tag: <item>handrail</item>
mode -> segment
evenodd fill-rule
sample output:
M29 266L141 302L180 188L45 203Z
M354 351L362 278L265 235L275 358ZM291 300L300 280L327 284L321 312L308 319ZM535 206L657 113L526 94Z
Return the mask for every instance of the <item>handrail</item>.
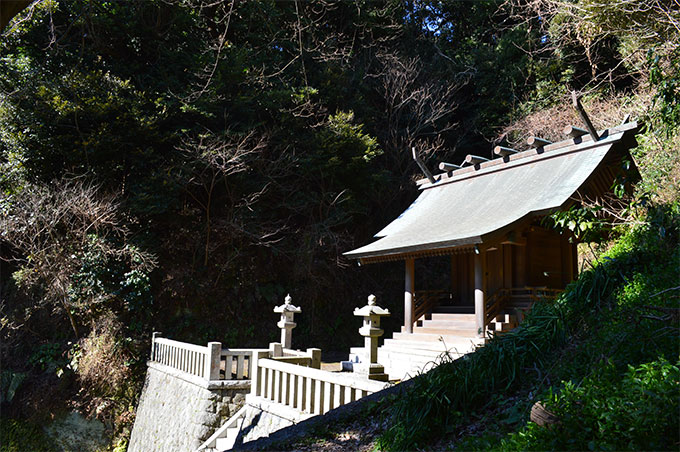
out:
M323 414L337 407L378 391L387 387L385 383L358 377L354 374L331 372L260 357L257 361L256 379L251 386L251 394L273 402L285 405L302 413L315 414Z
M434 307L439 304L444 295L450 295L448 291L444 290L425 290L421 291L416 291L414 299L414 308L413 323L419 321L421 317L431 312Z
M228 437L228 430L239 427L239 423L244 419L248 408L244 405L230 418L218 429L202 444L193 452L200 452L217 448L217 440ZM233 447L232 443L231 447Z
M553 299L564 290L544 287L535 287L527 286L523 288L502 288L498 290L487 299L485 313L485 323L488 325L505 307L513 298L525 298L530 302L529 307L536 302Z
M252 372L253 349L223 349L220 342L211 342L204 346L173 340L161 337L160 333L154 332L152 338L152 344L150 360L177 370L209 381L222 380L244 380L249 379Z
M152 339L152 349L151 360L158 363L195 376L206 379L210 379L213 357L212 358L213 347L209 346L201 346L163 338L156 333Z
M174 340L169 339L161 337L157 337L154 341L158 344L165 344L171 347L179 348L187 350L195 351L200 353L204 352L206 347Z
M488 298L486 307L485 312L485 326L489 324L492 319L496 317L507 302L509 290L505 288L501 288Z

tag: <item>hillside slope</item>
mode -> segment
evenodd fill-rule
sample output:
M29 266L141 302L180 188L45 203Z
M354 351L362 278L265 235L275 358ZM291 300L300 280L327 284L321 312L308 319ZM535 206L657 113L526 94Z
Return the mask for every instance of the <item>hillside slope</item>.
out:
M346 450L355 448L389 450L676 450L680 441L679 425L680 379L678 347L680 336L680 209L675 205L652 209L592 263L555 303L537 304L528 319L518 328L493 340L477 352L455 362L447 361L423 376L397 397L387 398L367 408L364 414L345 425L331 426L304 441L276 446L286 450ZM530 422L531 407L538 401L558 420L550 429Z

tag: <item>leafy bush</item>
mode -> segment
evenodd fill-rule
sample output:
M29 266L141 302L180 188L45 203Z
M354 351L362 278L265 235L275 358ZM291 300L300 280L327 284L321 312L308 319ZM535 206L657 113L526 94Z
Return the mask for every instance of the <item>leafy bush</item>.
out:
M524 369L540 366L553 347L565 340L565 330L562 317L553 305L539 303L521 327L494 339L482 349L455 362L446 362L414 381L413 385L395 403L391 413L393 423L378 441L380 447L392 450L401 450L422 447L436 435L441 434L448 426L459 422L477 406L483 405L494 391L506 391L518 385L526 376Z
M648 421L637 418L655 410L669 398L677 397L677 368L669 365L667 359L677 359L678 328L655 321L648 309L664 309L678 305L672 292L661 300L655 295L676 284L680 266L678 243L680 224L676 207L650 209L646 219L628 231L591 269L581 274L553 304L536 304L532 312L520 327L491 341L482 349L455 362L445 363L419 378L393 405L390 412L391 425L378 441L379 447L390 450L403 450L426 446L432 439L465 424L478 407L485 407L495 394L506 394L521 387L530 387L533 393L542 393L545 375L553 381L568 381L556 390L553 402L561 401L559 415L570 416L574 423L587 414L574 411L579 397L590 397L594 407L587 410L602 409L602 419L594 416L592 423L603 428L590 439L596 447L625 448L627 443L614 441L610 431L617 418L617 410L645 395L638 410L627 410L628 436L622 435L630 444L666 447L675 439L644 443L639 429ZM545 437L531 426L509 442L506 447L545 449L588 449L589 441L572 445L566 441L568 436ZM463 442L462 447L485 449L500 447L493 437ZM658 418L657 432L677 427L677 408L675 417ZM530 435L533 442L519 443L521 435ZM657 397L644 393L647 389L660 392ZM617 377L628 369L628 381ZM574 426L569 434L577 436L578 427Z
M52 441L40 427L26 422L13 419L0 418L0 452L23 452L27 451L36 452L56 452L56 448L52 445Z
M678 439L678 427L680 420L680 362L673 364L662 358L636 367L630 366L622 378L612 363L600 367L597 373L585 379L579 384L567 382L559 392L550 396L547 405L560 419L559 423L549 428L541 427L533 423L501 442L501 450L676 450Z
M117 394L131 373L128 364L130 354L121 343L122 327L121 323L111 315L102 317L95 327L86 338L82 340L81 348L82 352L78 361L78 376L82 380L84 388L99 396L111 397Z

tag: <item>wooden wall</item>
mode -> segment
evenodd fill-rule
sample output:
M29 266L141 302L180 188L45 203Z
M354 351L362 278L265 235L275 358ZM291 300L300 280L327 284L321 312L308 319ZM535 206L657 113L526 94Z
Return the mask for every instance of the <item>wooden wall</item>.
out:
M521 245L509 244L497 245L486 252L486 292L489 296L499 289L515 287L520 288L529 286L562 289L577 276L576 244L569 243L568 236L537 226L533 226L526 229L521 235L526 238L525 244ZM474 253L451 255L451 289L454 304L463 305L472 305L474 296Z
M560 234L554 231L533 226L527 233L527 246L526 285L562 289L575 278L574 263L574 253L576 245L569 242L568 236Z

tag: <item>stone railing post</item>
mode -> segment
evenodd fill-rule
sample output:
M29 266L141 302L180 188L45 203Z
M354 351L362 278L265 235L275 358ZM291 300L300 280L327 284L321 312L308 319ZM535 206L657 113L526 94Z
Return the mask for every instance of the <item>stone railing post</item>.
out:
M275 307L273 312L281 314L280 321L276 324L281 330L281 343L285 349L290 349L292 345L292 329L296 327L296 323L293 321L295 313L301 313L301 309L291 304L292 299L289 294L285 297L285 301L283 305Z
M361 308L357 308L353 311L355 316L363 317L363 326L359 329L359 333L364 337L366 356L368 362L364 363L358 363L353 366L355 372L367 375L369 379L384 381L388 381L388 377L384 372L384 367L377 362L378 354L378 339L384 332L380 327L380 319L381 317L390 315L389 311L376 305L376 298L373 294L368 297L368 304Z
M307 353L311 358L310 368L311 367L316 369L320 369L321 361L321 349L317 348L309 348L307 349Z
M153 332L152 335L151 347L151 351L150 360L152 361L156 361L156 339L162 336L162 332Z
M282 357L283 355L283 347L281 343L275 343L275 342L269 344L269 353L271 358Z
M220 364L222 345L220 342L209 342L207 345L207 354L205 363L204 378L210 381L220 379Z
M251 368L251 374L248 375L251 381L251 394L254 396L260 396L262 391L262 382L263 378L261 370L259 366L259 361L269 357L269 351L265 350L254 350L252 355Z

